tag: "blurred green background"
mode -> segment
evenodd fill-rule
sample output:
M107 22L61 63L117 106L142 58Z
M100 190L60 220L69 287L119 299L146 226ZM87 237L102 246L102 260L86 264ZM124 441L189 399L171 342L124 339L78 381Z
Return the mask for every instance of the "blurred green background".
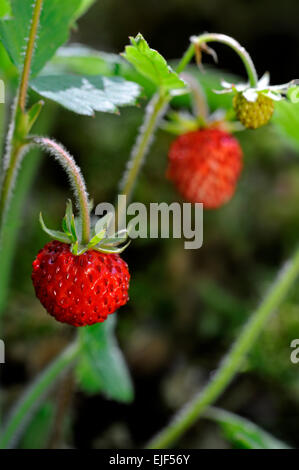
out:
M218 210L204 212L204 245L199 251L184 250L182 240L136 240L124 254L132 275L129 304L118 312L117 333L134 381L136 395L133 404L126 405L107 400L100 395L89 395L77 389L71 374L59 382L32 422L20 445L26 447L130 448L140 446L167 422L175 410L182 406L206 382L251 312L259 302L283 261L291 254L299 240L299 150L280 134L273 124L262 129L237 133L244 152L244 169L235 197L228 205ZM72 42L82 43L107 52L121 53L130 36L140 31L159 52L169 59L177 59L187 47L189 36L208 30L232 35L252 53L259 75L269 69L273 83L278 84L297 77L299 55L298 2L242 1L149 0L145 2L134 0L99 0L79 22L77 30L72 32ZM41 163L23 213L22 230L14 265L11 289L4 325L4 338L7 345L7 364L1 371L4 388L4 406L8 409L25 385L67 344L74 333L73 329L55 322L35 299L30 278L32 261L37 251L48 240L39 227L38 214L42 210L50 226L56 226L63 216L66 199L70 194L63 172L49 158L36 156ZM253 421L294 447L298 447L299 393L299 366L290 362L290 341L299 337L299 294L297 285L258 341L243 371L226 392L218 404ZM144 99L140 107L122 109L120 116L99 114L94 118L78 116L48 102L39 126L50 128L50 134L65 145L78 161L95 202L113 201L143 114ZM178 201L178 195L165 177L168 148L174 137L160 130L137 185L134 199L143 202ZM177 447L227 448L232 446L215 424L202 419L178 442ZM243 66L230 50L217 45L220 68L242 76Z

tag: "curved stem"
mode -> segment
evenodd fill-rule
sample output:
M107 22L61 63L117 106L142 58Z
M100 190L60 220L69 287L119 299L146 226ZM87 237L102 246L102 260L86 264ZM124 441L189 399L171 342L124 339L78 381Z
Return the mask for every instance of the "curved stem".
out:
M295 253L293 258L285 265L273 286L258 309L255 312L244 327L229 353L224 359L219 368L210 381L196 397L180 412L175 417L169 425L161 432L148 444L148 448L156 449L169 447L191 426L195 423L209 405L213 404L226 388L240 369L246 356L274 310L277 309L285 298L288 291L295 281L299 273L299 248Z
M256 87L258 79L255 67L251 58L247 51L234 39L228 36L223 34L211 33L206 33L199 36L192 36L190 39L191 43L177 67L176 71L179 73L187 66L192 59L196 51L196 47L201 48L199 47L209 42L218 42L226 45L232 48L238 55L241 59L246 69L248 75L249 81L251 87Z
M66 150L62 145L51 139L46 137L32 137L27 140L39 146L51 155L53 155L65 170L69 177L72 188L75 194L78 210L79 210L82 223L82 243L87 244L90 239L90 218L89 211L90 213L88 196L84 179L79 168L76 164L74 159Z
M193 58L195 54L195 51L194 44L191 42L188 48L184 54L182 58L176 68L176 72L179 74L187 67Z
M49 389L58 378L62 372L66 370L78 355L80 351L80 345L78 341L75 341L62 352L62 354L55 359L42 374L37 377L37 378L22 397L13 410L5 428L0 437L0 449L12 447L18 436L19 431L26 425L34 410L39 404L42 397Z

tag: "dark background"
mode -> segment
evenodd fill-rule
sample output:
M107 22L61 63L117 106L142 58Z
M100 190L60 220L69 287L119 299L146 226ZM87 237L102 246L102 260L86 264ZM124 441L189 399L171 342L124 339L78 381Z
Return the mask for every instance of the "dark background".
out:
M80 448L123 448L140 446L166 423L171 415L202 387L269 286L282 262L293 252L299 237L299 175L298 154L278 134L273 126L253 132L238 133L244 152L244 170L234 199L224 208L204 213L204 246L196 252L185 250L181 240L137 240L124 254L132 275L130 303L118 312L118 336L130 367L136 390L136 399L132 405L121 405L105 399L101 395L91 396L76 390L70 377L59 384L32 426L42 426L50 408L62 402L63 416L47 444L54 447L73 446ZM80 21L71 40L109 52L122 52L130 36L141 32L152 46L170 60L180 57L188 45L189 36L206 31L224 33L234 37L250 52L260 75L270 70L272 83L279 84L297 77L299 54L298 2L165 0L140 2L136 0L100 0ZM53 321L34 298L30 277L31 261L47 239L40 231L37 216L41 209L52 227L59 223L69 191L62 171L52 162L44 158L27 204L14 272L9 308L15 314L6 326L9 360L3 376L6 387L5 402L8 407L26 383L69 341L74 331ZM239 376L224 394L218 405L247 417L294 447L298 446L299 390L298 367L290 363L290 341L299 337L299 295L297 286L263 333ZM96 202L113 201L123 171L143 115L143 108L122 109L121 116L99 115L94 119L81 117L49 104L52 122L51 135L64 143L80 164L91 194ZM165 176L168 148L174 137L160 130L136 189L135 200L148 202L180 200ZM223 448L231 446L214 424L202 420L178 442L178 447ZM242 76L244 68L235 54L223 46L216 46L220 68ZM34 446L34 429L23 442L24 447ZM212 63L208 56L204 62Z

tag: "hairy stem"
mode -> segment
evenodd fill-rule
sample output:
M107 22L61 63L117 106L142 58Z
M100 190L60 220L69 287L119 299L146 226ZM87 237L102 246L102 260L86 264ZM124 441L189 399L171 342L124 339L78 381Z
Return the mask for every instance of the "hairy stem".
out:
M205 44L209 42L218 42L226 45L232 48L238 55L241 59L245 67L246 71L248 75L249 82L251 87L256 87L258 79L255 67L251 58L247 51L234 39L228 36L223 34L211 33L206 33L199 36L192 36L190 45L177 67L176 72L181 73L192 59L196 52L196 48L199 48Z
M29 145L23 144L25 143L15 142L10 148L9 156L9 160L10 161L6 160L7 167L5 167L5 174L4 178L2 182L2 189L0 201L0 229L2 232L4 225L9 208L13 191L17 177L18 170L21 164L23 158L25 154L29 149ZM2 235L0 235L0 243L2 243Z
M5 224L2 228L0 248L0 257L1 261L0 266L0 332L1 330L1 318L6 306L7 299L14 255L19 234L21 231L24 220L24 204L26 200L39 166L41 159L40 149L36 148L31 150L27 158L25 158L22 164L22 170L18 176L18 182L13 193L7 214ZM49 132L56 115L57 108L49 103L47 113L42 114L38 122L38 132L43 134Z
M75 341L62 352L37 378L26 391L14 408L0 437L0 449L10 448L14 445L19 436L19 432L28 422L34 411L38 406L43 396L64 371L70 366L77 357L80 351L80 345L78 341Z
M1 165L3 154L2 155L3 147L4 134L5 124L5 113L6 111L5 104L0 102L0 165Z
M32 21L31 28L27 45L26 53L22 75L20 85L17 106L24 112L25 110L28 85L32 60L39 22L41 12L42 8L43 0L36 0L35 2Z
M154 137L155 132L158 127L160 121L165 113L171 96L165 94L157 93L147 105L145 119L133 149L122 181L120 185L120 194L127 196L127 203L129 203L135 186L136 181L145 158ZM122 212L126 208L122 207L118 207L118 212Z
M126 199L121 198L118 202L117 209L116 207L115 221L121 220L131 199L139 173L149 150L160 121L166 112L170 100L170 96L159 91L152 97L151 101L147 104L144 121L132 150L123 178L120 183L120 194L126 196Z
M198 419L209 405L213 404L223 392L240 369L246 356L249 352L257 338L269 319L272 312L278 308L285 298L290 288L294 283L299 273L299 248L295 253L293 258L284 266L276 281L260 306L255 312L244 327L232 348L224 359L219 368L210 381L191 402L180 411L166 428L161 432L148 444L148 448L158 449L166 448L174 444Z
M42 6L44 0L36 0L33 11L33 16L26 51L24 64L15 104L13 108L12 119L6 144L6 152L4 157L2 170L4 175L1 182L0 211L0 232L2 229L5 221L5 217L8 211L14 186L17 178L18 169L22 161L26 148L25 140L26 136L26 126L25 128L26 116L25 111L27 91L31 65ZM1 232L0 234L0 244L1 242Z
M87 244L90 239L90 216L89 201L87 192L85 182L80 169L76 164L73 158L62 145L51 139L46 137L31 137L29 141L39 146L51 155L53 155L65 170L70 180L71 185L75 195L78 210L79 210L82 223L82 243Z

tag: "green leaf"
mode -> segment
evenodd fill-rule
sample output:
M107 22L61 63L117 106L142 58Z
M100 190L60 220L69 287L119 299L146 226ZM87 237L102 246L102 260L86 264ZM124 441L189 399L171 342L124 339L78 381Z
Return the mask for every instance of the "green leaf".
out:
M121 57L115 54L109 54L102 52L77 44L73 44L59 49L47 67L47 74L54 73L74 73L84 75L94 75L99 74L108 76L121 76L127 80L137 82L142 88L142 93L149 97L156 91L156 86L148 79L142 75ZM197 66L192 66L187 67L187 72L193 76L200 84L205 92L210 109L214 111L220 108L227 109L232 109L232 97L228 94L218 95L213 90L221 89L221 80L224 79L230 82L235 82L240 80L240 78L219 70L209 67L205 67L205 73L202 73ZM172 98L172 103L177 107L191 107L190 93L182 95ZM173 66L177 65L174 61Z
M117 75L120 67L128 69L131 68L119 55L115 54L98 51L80 44L73 44L59 48L56 54L48 65L49 70L54 70L56 74L58 72L70 72L83 75ZM123 76L122 72L120 75Z
M272 120L282 135L297 149L299 149L299 135L298 131L299 127L299 103L292 103L285 100L275 103L275 112Z
M31 75L35 76L53 56L58 48L66 42L68 38L70 28L82 3L82 0L63 0L63 8L61 0L44 0L40 20L40 25L31 66ZM0 20L0 38L14 64L21 70L23 66L24 58L24 52L29 35L34 3L32 0L11 0L12 18L5 18Z
M140 88L137 84L127 81L120 77L85 76L65 75L57 75L41 76L31 81L30 85L37 93L58 103L64 107L79 114L93 116L95 111L107 112L114 113L118 111L118 106L134 105L140 93Z
M143 93L147 96L152 96L156 90L156 86L149 80L132 68L129 63L117 54L102 52L96 50L79 44L75 44L64 47L61 47L48 65L45 70L45 74L75 73L82 75L91 75L120 76L130 81L137 83L141 86Z
M139 34L134 38L130 37L131 45L126 47L123 57L135 67L139 73L146 77L154 83L161 89L174 95L186 92L187 90L185 83L167 63L165 59L155 50L151 49L141 34Z
M88 9L94 4L96 0L81 0L80 6L79 7L75 14L74 19L76 20L87 12Z
M280 441L267 432L248 420L232 413L218 408L210 407L205 414L206 417L219 423L227 439L233 443L237 448L256 449L289 449L288 445Z
M11 7L10 0L1 0L0 7L0 18L9 17L11 14Z
M82 388L88 392L95 393L101 391L109 398L123 402L131 402L133 398L133 387L125 361L114 337L115 317L111 316L105 322L80 329L80 338L83 347L82 352L77 368L77 377Z
M59 241L63 243L70 243L70 240L68 236L64 233L63 232L49 229L45 224L41 212L39 218L41 226L45 233L47 233L51 238Z

